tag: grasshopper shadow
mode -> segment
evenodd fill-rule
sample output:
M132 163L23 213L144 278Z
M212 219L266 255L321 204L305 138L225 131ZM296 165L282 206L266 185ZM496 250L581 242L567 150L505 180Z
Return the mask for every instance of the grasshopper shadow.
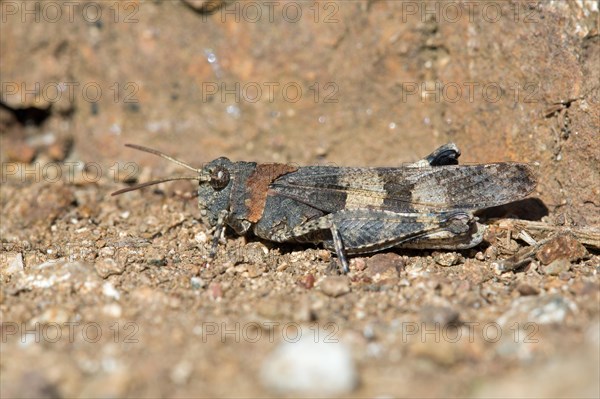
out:
M517 219L533 221L538 221L549 214L549 211L545 204L538 198L527 198L525 199L498 206L484 209L476 212L476 216L485 221L486 220L502 218Z

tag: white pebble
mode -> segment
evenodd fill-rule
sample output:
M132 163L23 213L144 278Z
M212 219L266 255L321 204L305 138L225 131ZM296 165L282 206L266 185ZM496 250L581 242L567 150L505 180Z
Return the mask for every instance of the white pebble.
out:
M174 366L170 374L171 381L178 385L183 385L187 382L193 370L193 364L187 360L183 360Z
M205 232L200 232L196 234L195 237L194 237L197 242L202 243L206 243L208 240L208 238Z
M21 253L18 253L10 263L6 271L8 275L11 275L18 272L22 272L24 270L24 266L23 257Z
M357 376L350 350L344 344L337 342L323 342L330 332L320 331L318 336L311 330L301 331L305 333L298 342L283 342L266 358L262 366L261 375L261 382L268 389L278 393L285 394L338 395L350 392L357 386Z
M120 298L120 294L112 284L108 282L107 282L103 284L102 289L103 294L108 297L111 298L118 300Z
M103 306L102 310L105 315L115 318L117 318L121 317L122 313L122 309L120 305L116 303L111 303Z

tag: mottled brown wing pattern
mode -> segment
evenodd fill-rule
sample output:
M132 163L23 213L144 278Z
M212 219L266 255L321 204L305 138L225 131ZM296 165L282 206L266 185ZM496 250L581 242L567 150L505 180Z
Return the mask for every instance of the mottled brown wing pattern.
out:
M456 165L429 167L365 168L309 167L300 168L297 172L280 177L269 186L269 195L279 195L291 198L326 212L335 212L345 209L376 209L403 212L425 211L438 212L449 210L471 211L504 204L524 198L535 188L535 176L530 164L504 162L473 165Z

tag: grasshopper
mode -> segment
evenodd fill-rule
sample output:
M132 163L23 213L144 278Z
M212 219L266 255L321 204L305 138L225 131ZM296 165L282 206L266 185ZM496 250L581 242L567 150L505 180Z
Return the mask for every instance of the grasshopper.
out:
M356 168L352 167L318 166L301 167L277 163L233 162L224 157L218 158L198 169L159 151L133 144L126 146L159 156L195 172L194 176L173 177L143 183L117 191L112 196L160 183L175 180L197 180L201 221L214 228L210 256L214 258L220 238L228 225L237 235L253 234L262 239L275 242L322 243L325 248L335 251L344 273L349 271L347 255L371 253L395 247L433 249L464 249L474 247L482 241L485 228L474 215L475 211L520 200L532 192L536 185L535 175L530 164L509 162L457 165L460 152L456 144L448 143L417 162L399 167Z

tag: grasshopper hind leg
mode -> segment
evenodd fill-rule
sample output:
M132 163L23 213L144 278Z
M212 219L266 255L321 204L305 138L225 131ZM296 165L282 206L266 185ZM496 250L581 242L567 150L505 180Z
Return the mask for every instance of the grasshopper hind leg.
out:
M332 223L330 228L333 242L336 253L342 269L343 273L347 273L350 271L345 249L344 246L342 236L336 225Z
M473 247L481 241L483 232L472 215L464 212L458 212L434 214L402 213L369 209L351 209L330 214L308 221L289 230L281 231L268 239L281 242L290 241L306 242L308 237L318 232L329 232L332 236L321 240L326 248L335 251L343 273L347 273L349 269L346 253L353 255L371 253L395 247L404 247L451 248L456 249Z

